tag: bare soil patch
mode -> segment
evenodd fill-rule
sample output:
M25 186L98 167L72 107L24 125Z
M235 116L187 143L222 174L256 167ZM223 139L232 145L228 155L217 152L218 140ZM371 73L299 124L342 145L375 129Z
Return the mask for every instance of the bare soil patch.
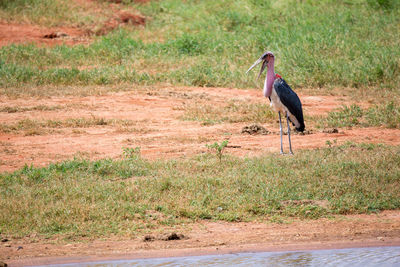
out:
M51 46L62 44L72 45L77 44L84 44L89 43L90 39L84 30L78 28L68 27L56 27L50 28L46 27L42 27L35 25L20 24L4 23L0 23L0 46L3 46L13 44L21 44L32 43Z
M33 129L29 128L15 131L4 131L0 133L0 171L12 171L26 165L45 166L52 162L64 160L79 155L93 159L104 158L119 158L124 147L141 147L142 157L150 159L163 159L185 157L207 152L206 144L229 139L229 145L225 153L241 156L255 156L270 152L279 152L279 123L259 125L268 130L269 135L242 133L242 129L253 123L219 123L212 125L203 125L198 121L186 121L182 119L187 104L204 101L216 107L224 105L229 101L242 101L246 103L264 103L261 93L255 90L239 90L223 88L158 87L139 91L123 92L99 96L75 97L55 97L43 99L28 98L10 99L4 96L0 97L0 125L11 125L21 122L35 122L81 120L116 121L112 124L101 123L78 127L68 127L68 124L53 128ZM316 130L306 121L307 135L293 135L292 142L294 150L324 147L328 141L335 140L336 144L342 144L348 141L372 143L382 143L396 145L400 145L400 129L365 128ZM340 97L299 95L303 101L305 114L323 115L330 110L337 108L347 101Z
M127 238L100 240L93 241L84 239L70 243L54 239L44 241L35 240L35 237L8 241L1 244L0 249L0 259L13 266L21 266L108 260L159 257L184 256L227 253L269 251L280 251L342 248L376 246L400 246L400 211L386 211L379 214L363 215L339 216L329 219L322 219L307 221L295 220L289 224L281 224L258 222L243 222L237 223L202 221L192 224L171 229L166 227L163 233L148 234Z
M63 44L69 45L84 44L88 44L93 40L93 36L99 36L107 34L118 27L131 26L143 26L146 22L146 17L137 12L122 11L118 4L122 1L110 1L109 8L114 11L105 22L99 25L86 26L80 27L71 27L67 26L59 27L46 27L37 25L1 22L0 23L0 47L12 44L20 44L33 43L39 45L53 46ZM86 6L88 10L92 10L92 12L101 11L101 9L96 1L80 0L75 0L79 5ZM139 1L143 3L147 1Z

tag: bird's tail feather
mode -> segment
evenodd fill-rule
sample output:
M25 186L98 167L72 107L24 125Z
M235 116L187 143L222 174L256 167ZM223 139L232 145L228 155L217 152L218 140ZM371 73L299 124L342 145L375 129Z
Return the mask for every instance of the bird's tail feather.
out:
M300 132L303 132L305 129L305 125L303 124L301 124L300 127L296 127L296 130Z
M304 123L300 122L300 126L299 127L295 127L296 131L301 132L303 132L305 128L305 127ZM295 124L290 117L290 115L288 118L290 122L291 122L293 126L297 126Z

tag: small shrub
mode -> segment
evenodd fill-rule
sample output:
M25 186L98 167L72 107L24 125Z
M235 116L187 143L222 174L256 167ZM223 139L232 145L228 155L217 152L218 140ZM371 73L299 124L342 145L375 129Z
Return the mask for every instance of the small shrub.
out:
M222 144L218 144L218 142L216 142L213 144L206 144L207 148L212 149L214 149L218 158L220 162L222 161L222 157L224 149L227 147L229 141L227 140L225 140L220 143Z

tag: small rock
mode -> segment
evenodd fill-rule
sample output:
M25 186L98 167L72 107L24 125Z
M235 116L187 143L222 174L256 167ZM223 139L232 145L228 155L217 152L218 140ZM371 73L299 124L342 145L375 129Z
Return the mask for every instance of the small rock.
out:
M176 240L180 240L184 238L184 235L182 234L171 233L171 234L167 236L164 240L167 241Z
M52 39L64 37L69 36L65 33L63 32L52 32L52 33L44 35L43 38Z
M11 247L11 244L6 244L3 246L7 247Z
M377 237L378 240L383 241L384 241L384 237Z
M153 241L156 239L154 237L150 235L146 235L143 239L144 242L148 242Z
M6 238L4 238L0 240L2 241L0 242L6 242L10 241Z
M0 261L0 267L7 267L8 266L7 263Z

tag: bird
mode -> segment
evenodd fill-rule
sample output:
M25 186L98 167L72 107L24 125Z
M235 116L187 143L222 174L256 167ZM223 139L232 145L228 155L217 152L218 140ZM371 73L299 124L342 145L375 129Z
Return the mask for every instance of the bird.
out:
M279 114L280 134L281 154L284 154L282 140L282 129L281 112L286 117L288 130L289 148L290 154L293 154L291 143L289 122L291 122L297 131L302 132L304 131L305 127L303 115L302 104L298 96L280 75L275 73L274 69L275 55L270 51L265 51L247 71L246 74L257 65L262 62L262 66L257 78L258 79L266 67L267 71L263 89L263 95L270 100L270 106Z

